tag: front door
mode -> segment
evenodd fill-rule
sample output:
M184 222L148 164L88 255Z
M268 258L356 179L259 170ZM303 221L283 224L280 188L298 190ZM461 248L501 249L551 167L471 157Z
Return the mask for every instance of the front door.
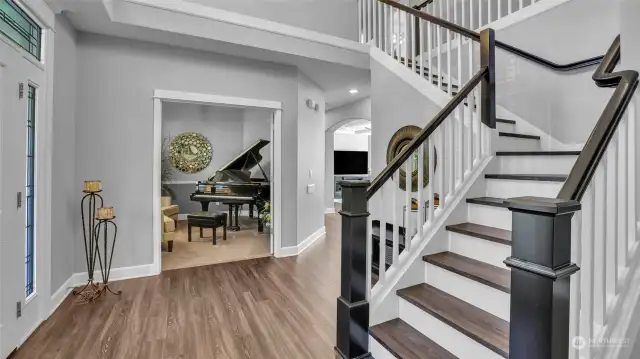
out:
M45 102L41 92L45 77L42 66L36 58L8 40L0 40L0 358L4 358L25 340L41 321L41 302L51 295L40 288L39 281L46 273L37 266L38 258L36 251L40 244L37 224L42 220L38 215L38 187L35 180L41 175L38 164L40 154L38 126L45 108Z

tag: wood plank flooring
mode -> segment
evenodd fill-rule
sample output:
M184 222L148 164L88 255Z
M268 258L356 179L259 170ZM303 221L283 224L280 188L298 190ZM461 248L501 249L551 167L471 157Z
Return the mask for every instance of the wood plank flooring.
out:
M259 358L264 359L334 358L336 299L339 293L340 249L339 215L326 216L327 236L320 239L300 256L280 259L269 258L167 271L158 276L114 282L113 287L124 291L121 297L108 296L93 304L78 304L71 295L10 359L221 359Z

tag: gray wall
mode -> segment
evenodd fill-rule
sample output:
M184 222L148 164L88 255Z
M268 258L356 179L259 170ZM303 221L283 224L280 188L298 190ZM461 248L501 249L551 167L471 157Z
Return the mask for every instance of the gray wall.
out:
M307 77L299 72L298 79L298 174L299 181L297 185L298 199L298 241L302 241L315 232L324 225L324 161L325 99L322 90ZM305 103L306 99L313 99L319 106L318 111L308 108ZM307 185L315 185L314 193L307 193ZM283 185L283 193L287 190Z
M283 103L283 151L284 155L297 153L298 140L297 123L297 70L292 67L124 39L81 33L78 39L78 82L76 143L76 157L77 181L88 178L102 179L105 201L115 207L119 229L119 241L114 258L114 267L132 266L152 263L152 212L158 209L152 208L153 109L152 96L155 89L177 90L279 101ZM282 245L289 246L297 244L297 210L296 193L286 189L297 187L297 161L285 157L282 164L283 192ZM82 266L77 263L76 270L80 271Z
M243 132L242 139L243 149L247 148L262 139L271 141L271 137L272 111L268 111L263 109L244 109L243 114ZM260 165L264 171L264 172L270 179L271 163L271 155L272 145L270 144L259 151L262 158ZM263 178L264 176L258 165L251 172L252 178Z
M230 11L261 18L281 23L357 41L357 0L272 0L268 1L256 0L189 0L191 1Z
M577 144L584 143L594 126L612 90L597 88L591 79L595 66L582 71L565 74L554 72L498 49L496 65L497 73L496 79L497 103L565 144ZM574 0L553 9L498 32L495 37L499 40L560 64L568 63L604 54L619 31L619 15L618 0L609 1L606 6L602 6L602 0Z
M55 23L53 98L53 115L52 190L51 259L51 294L55 293L75 271L87 271L84 267L84 253L76 250L82 247L79 226L79 202L82 185L76 177L75 158L76 152L75 143L76 121L75 113L76 103L76 32L63 15L57 15ZM76 260L81 265L75 266Z

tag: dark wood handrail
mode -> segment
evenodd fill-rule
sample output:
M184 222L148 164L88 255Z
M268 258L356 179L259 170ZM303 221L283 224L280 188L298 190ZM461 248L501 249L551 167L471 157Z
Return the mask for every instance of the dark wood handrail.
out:
M442 123L454 111L482 80L489 71L489 67L484 67L470 79L470 81L447 103L427 126L415 136L413 140L397 155L393 159L386 167L371 183L367 189L367 200L371 198L393 175L411 155L415 151L425 142L428 138Z
M613 72L620 59L620 36L618 35L607 52L602 62L593 75L593 79L599 87L617 87L604 110L572 169L567 179L557 197L559 199L580 201L589 185L594 174L638 86L639 78L639 72L628 70Z
M402 4L400 4L393 0L377 0L422 19L441 26L442 27L462 35L475 41L480 42L480 34L476 32L442 19L438 17L432 15Z
M496 40L496 47L497 47L517 55L537 64L559 72L566 72L575 70L596 65L602 62L604 56L600 56L587 59L567 64L561 65L545 59L520 49Z

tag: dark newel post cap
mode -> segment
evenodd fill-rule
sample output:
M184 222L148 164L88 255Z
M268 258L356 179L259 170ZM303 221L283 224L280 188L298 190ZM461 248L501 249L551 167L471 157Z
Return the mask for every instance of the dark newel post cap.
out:
M510 210L524 212L533 212L550 214L555 215L559 215L576 212L580 210L581 206L580 202L573 200L567 200L559 199L528 196L526 197L519 197L507 199L505 202Z
M338 184L342 187L352 188L363 187L368 187L371 181L367 180L341 180L343 181L338 181Z

